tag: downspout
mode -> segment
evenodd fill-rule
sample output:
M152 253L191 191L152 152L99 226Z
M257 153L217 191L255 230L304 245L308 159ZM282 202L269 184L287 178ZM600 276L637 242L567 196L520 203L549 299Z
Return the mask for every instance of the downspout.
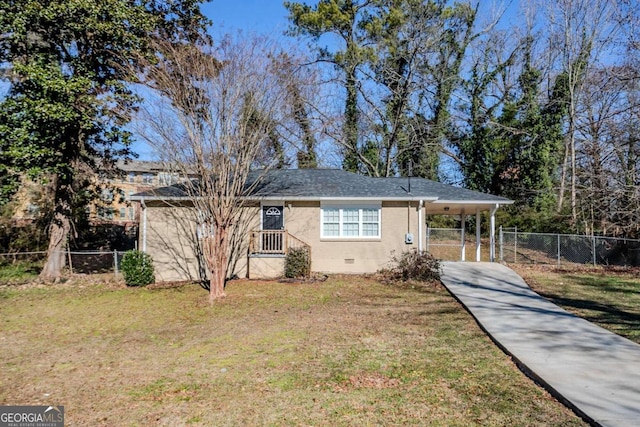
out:
M144 197L141 197L140 204L141 202L142 214L142 244L141 246L142 252L146 252L147 230L147 211L146 209L147 207L144 201Z
M423 253L423 218L422 211L424 203L424 201L420 199L418 209L418 250L420 254Z

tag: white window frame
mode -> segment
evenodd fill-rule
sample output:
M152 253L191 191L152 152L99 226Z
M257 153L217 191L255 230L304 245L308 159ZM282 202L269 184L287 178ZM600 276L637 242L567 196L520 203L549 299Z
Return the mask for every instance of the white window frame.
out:
M322 202L320 212L320 238L324 240L381 240L381 233L382 226L381 217L382 207L380 202L366 202L362 203L344 202ZM325 209L338 209L339 217L338 227L339 235L335 236L325 234ZM363 223L369 222L364 220L363 210L372 209L377 210L378 215L377 218L377 235L371 236L364 235ZM344 218L344 210L358 209L358 235L346 235L344 228L345 221Z

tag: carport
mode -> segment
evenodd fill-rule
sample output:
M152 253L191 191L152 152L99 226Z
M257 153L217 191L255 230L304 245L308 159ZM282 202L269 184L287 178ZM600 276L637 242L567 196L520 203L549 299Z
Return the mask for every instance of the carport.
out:
M476 226L475 229L475 261L480 263L481 259L482 213L489 211L489 224L484 227L488 227L489 237L489 245L490 261L494 263L496 256L495 246L496 241L495 237L496 233L495 216L497 210L501 205L496 203L492 204L486 204L470 202L470 203L455 201L454 202L438 200L434 202L425 204L425 215L439 215L456 216L460 218L461 227L460 252L460 261L467 261L466 256L466 247L467 243L466 234L466 221L468 217L475 215Z
M430 198L420 199L420 206L425 208L419 210L419 224L423 225L426 215L435 215L458 216L461 221L461 240L460 261L466 261L466 221L467 217L475 215L476 226L475 247L475 262L481 261L482 213L489 212L489 224L484 226L488 228L490 261L494 262L496 258L496 229L495 216L496 212L501 206L513 204L513 201L505 198L449 185L433 181L423 180L418 180L410 186L411 193L415 196L422 194L431 196ZM427 238L421 226L419 250L424 250L423 241Z

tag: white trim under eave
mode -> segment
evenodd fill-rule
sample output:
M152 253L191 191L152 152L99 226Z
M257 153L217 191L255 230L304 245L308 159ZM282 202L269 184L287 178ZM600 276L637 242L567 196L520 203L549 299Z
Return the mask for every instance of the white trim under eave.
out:
M251 197L246 197L245 200L254 201L280 201L284 200L288 202L291 201L318 201L322 202L327 201L331 202L332 201L341 202L345 201L368 202L406 201L425 202L434 202L439 199L436 197L423 197L415 196L402 198L396 197L323 197L301 196L271 196L261 197L253 196ZM137 201L144 199L148 201L188 201L192 200L192 197L180 197L172 196L168 197L156 196L131 196L130 200Z
M477 205L485 205L488 207L492 207L496 205L510 205L514 203L514 201L509 199L488 201L486 200L448 200L438 199L432 202L434 204L464 205L470 205L468 204Z
M407 197L403 198L395 197L321 197L299 196L292 196L294 197L286 196L282 197L278 196L268 196L266 197L248 197L247 200L275 200L298 201L309 201L332 202L346 202L350 201L359 202L376 202L399 201L413 201L417 202L421 201L428 201L432 202L438 200L437 197Z
M179 197L173 196L169 197L153 196L137 196L133 195L129 197L131 201L140 201L144 200L149 201L188 201L192 200L192 197Z

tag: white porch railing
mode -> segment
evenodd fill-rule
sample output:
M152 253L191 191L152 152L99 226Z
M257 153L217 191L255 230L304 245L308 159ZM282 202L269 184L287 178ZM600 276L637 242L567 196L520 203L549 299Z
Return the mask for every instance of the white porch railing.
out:
M253 230L250 235L250 244L249 249L251 254L280 255L286 255L291 249L306 248L310 253L311 246L292 235L286 230Z

